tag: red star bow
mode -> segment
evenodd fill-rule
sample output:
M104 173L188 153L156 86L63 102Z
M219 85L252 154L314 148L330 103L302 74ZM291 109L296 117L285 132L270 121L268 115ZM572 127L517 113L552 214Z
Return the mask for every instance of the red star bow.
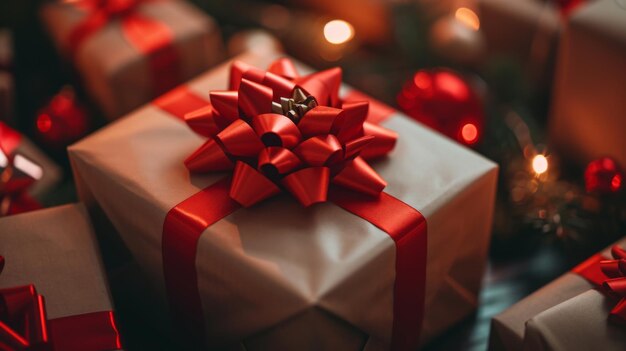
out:
M367 122L369 102L343 102L338 98L341 81L341 68L335 68L300 77L292 62L281 58L264 71L240 62L234 62L231 71L229 91L211 91L210 96L211 104L186 115L185 120L193 130L209 139L184 162L191 172L213 172L233 170L229 196L242 205L247 207L286 190L305 206L326 201L330 183L376 197L387 184L364 160L384 156L394 148L397 137L396 133Z
M611 248L612 256L616 259L612 260L604 260L600 262L600 267L603 273L609 278L602 283L603 288L609 295L620 298L620 300L610 313L610 319L615 322L626 325L626 251L616 245Z
M41 167L24 156L16 152L20 139L19 134L0 123L0 216L9 214L13 214L40 208L39 204L27 194L26 190L35 182L43 176L43 170Z
M15 351L19 350L46 351L51 350L48 338L48 331L43 297L37 293L33 285L29 285L11 288L0 289L0 350ZM4 258L0 255L0 274L4 265Z

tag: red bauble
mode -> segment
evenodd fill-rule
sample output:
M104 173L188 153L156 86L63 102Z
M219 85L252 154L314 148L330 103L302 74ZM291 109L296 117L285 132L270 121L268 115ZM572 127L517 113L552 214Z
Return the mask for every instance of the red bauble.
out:
M77 100L73 89L69 87L65 87L56 95L51 100L48 104L37 113L36 124L37 133L42 141L54 147L64 147L77 140L87 133L89 126L88 116L86 111Z
M619 192L622 187L622 182L624 177L616 162L612 158L604 157L590 162L587 167L584 175L586 188L588 192L593 192L603 194L611 194Z
M472 88L461 75L453 71L445 69L419 70L411 80L407 82L398 96L397 101L401 109L410 116L422 123L466 145L473 145L479 143L484 130L484 114L482 105L478 96Z

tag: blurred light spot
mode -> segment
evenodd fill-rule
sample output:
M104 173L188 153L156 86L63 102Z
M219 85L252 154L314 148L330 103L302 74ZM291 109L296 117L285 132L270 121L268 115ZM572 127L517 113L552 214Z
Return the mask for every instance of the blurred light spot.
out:
M429 88L431 85L431 79L428 73L422 71L415 73L414 80L414 84L419 88L424 90Z
M14 159L14 164L15 168L19 169L23 172L29 175L34 179L39 180L43 175L43 171L42 167L25 158L18 154Z
M328 42L335 44L342 44L350 40L354 35L354 31L352 25L345 21L341 20L333 20L325 24L323 32L325 37Z
M462 7L457 9L455 13L455 17L459 22L476 31L480 28L480 21L478 17L475 12L468 8Z
M51 129L52 125L52 123L51 119L49 115L44 113L45 114L40 114L37 118L36 124L39 131L43 133L47 133Z
M534 157L532 161L532 167L534 171L537 175L540 175L544 173L548 170L548 162L547 158L543 155L539 154Z
M469 97L470 93L468 87L462 79L451 73L443 71L438 73L435 77L436 81L436 85L443 91L449 94L460 102L466 101Z
M468 144L474 144L478 139L478 130L476 126L472 123L466 123L461 129L461 135L464 141Z
M616 191L619 190L622 181L621 176L622 175L617 174L613 176L613 177L611 180L611 189L612 191Z

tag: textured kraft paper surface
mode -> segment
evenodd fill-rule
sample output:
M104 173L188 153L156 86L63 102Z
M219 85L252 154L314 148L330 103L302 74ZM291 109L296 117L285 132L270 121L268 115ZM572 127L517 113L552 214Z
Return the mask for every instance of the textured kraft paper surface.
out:
M271 348L366 350L386 349L390 341L395 268L395 245L388 235L364 220L330 203L303 208L291 197L283 194L248 209L241 209L212 225L200 237L197 252L198 283L207 327L207 344L228 347L240 345L248 350ZM468 314L475 308L489 240L497 175L495 164L396 112L382 125L399 133L398 144L389 157L371 164L390 185L384 190L422 212L428 220L428 249L426 283L426 311L422 342L426 341ZM182 161L204 141L180 121L153 105L147 105L69 148L80 196L92 206L99 206L109 218L133 256L142 275L148 280L150 296L160 308L151 308L155 320L166 317L166 303L161 254L161 237L164 218L172 207L225 175L213 174L190 177ZM227 89L229 62L188 83L188 88L208 101L210 90ZM237 59L265 69L277 56L258 57L248 54Z
M132 46L124 36L119 20L113 19L112 22L86 40L73 59L73 63L94 100L97 102L108 118L113 119L121 116L149 101L155 97L149 59ZM173 44L179 55L180 83L187 81L223 59L223 50L220 32L215 22L192 5L184 1L163 1L148 2L137 9L142 15L161 22L169 27L173 35ZM59 50L67 55L69 34L85 16L84 12L68 4L49 2L41 10L42 19Z
M626 167L626 139L623 134L626 129L626 57L626 3L622 0L597 0L572 15L568 23L559 51L559 63L554 84L553 101L549 128L551 143L565 156L582 165L596 158L608 156L613 157L622 167Z
M594 285L575 273L569 272L562 276L527 297L492 319L489 350L496 351L549 350L590 350L589 343L573 342L575 340L587 339L596 341L598 346L602 345L601 350L612 350L610 341L620 346L620 350L626 349L626 334L621 330L621 336L616 335L615 328L607 320L611 307L616 301L605 296L593 289ZM611 257L610 246L601 253L606 257ZM615 243L626 248L626 238ZM560 341L549 335L557 335L564 340ZM600 342L606 338L607 349L604 344ZM576 348L561 347L567 345ZM554 348L547 347L551 344Z
M47 315L49 319L93 312L108 311L113 309L95 235L89 221L89 217L83 205L66 205L58 207L21 214L0 219L0 255L5 256L5 266L0 278L0 288L3 288L34 284L38 293L44 296Z

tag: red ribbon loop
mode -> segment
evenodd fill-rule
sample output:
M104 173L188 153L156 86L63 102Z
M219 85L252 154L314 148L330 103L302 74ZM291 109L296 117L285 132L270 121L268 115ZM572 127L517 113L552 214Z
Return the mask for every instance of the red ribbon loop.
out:
M122 347L112 311L96 312L48 320L46 314L44 298L38 294L33 284L29 285L0 289L0 349L4 351L32 350L43 351L61 350L66 351L99 351L116 350ZM0 255L0 274L4 266L4 258Z
M615 244L611 249L611 253L614 259L612 260L603 259L602 255L595 255L575 268L574 271L582 276L592 283L601 287L603 291L612 296L621 299L611 311L609 317L611 321L626 325L626 251Z
M387 183L362 159L384 156L394 148L397 135L393 132L365 121L370 109L367 101L341 103L337 97L341 81L341 70L337 68L299 77L291 61L282 58L271 65L269 73L236 61L231 67L231 89L238 90L210 92L211 104L186 114L185 119L191 128L200 135L207 136L209 140L184 161L189 170L195 172L211 172L235 169L230 194L241 205L250 206L278 193L283 187L305 206L326 200L329 182L375 197L382 192Z

